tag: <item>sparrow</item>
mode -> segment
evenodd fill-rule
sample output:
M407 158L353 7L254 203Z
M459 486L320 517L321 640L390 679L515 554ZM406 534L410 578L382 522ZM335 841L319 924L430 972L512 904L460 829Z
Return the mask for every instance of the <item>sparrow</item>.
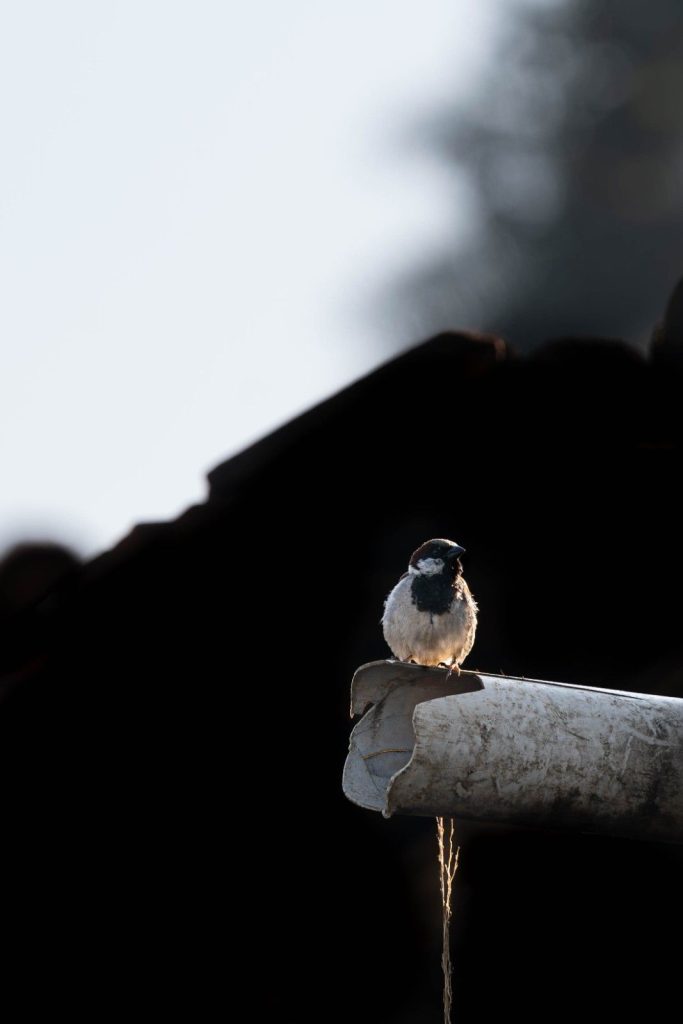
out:
M428 666L446 665L457 670L473 646L477 622L477 605L462 574L461 556L466 549L448 539L432 539L422 544L411 556L407 573L403 575L386 599L382 621L384 637L396 658L402 661L411 661Z

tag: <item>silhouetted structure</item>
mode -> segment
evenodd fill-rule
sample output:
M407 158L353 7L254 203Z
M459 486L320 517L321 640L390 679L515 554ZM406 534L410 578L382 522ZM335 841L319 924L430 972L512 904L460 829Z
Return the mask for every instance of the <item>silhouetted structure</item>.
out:
M382 601L417 543L429 536L456 536L468 549L467 576L482 613L470 667L683 696L679 585L683 572L679 499L681 370L658 346L649 361L616 341L565 339L520 359L497 337L452 332L426 342L311 410L210 473L210 499L171 522L141 527L59 587L3 649L6 695L0 711L2 931L6 991L19 984L27 1011L35 1000L95 1018L108 1009L203 1019L244 999L253 1019L406 1023L440 1019L439 916L433 828L429 821L383 820L348 804L339 780L348 741L348 686L355 666L387 654L379 624ZM546 1021L557 1012L610 1019L661 1018L678 988L678 949L668 930L680 917L680 848L546 832L463 827L454 924L455 1006L462 1021L520 1013L526 1022ZM341 963L333 949L352 948L354 960Z
M61 545L47 542L33 542L31 543L18 543L9 550L0 561L0 616L20 613L34 606L52 589L75 571L81 561L74 553Z

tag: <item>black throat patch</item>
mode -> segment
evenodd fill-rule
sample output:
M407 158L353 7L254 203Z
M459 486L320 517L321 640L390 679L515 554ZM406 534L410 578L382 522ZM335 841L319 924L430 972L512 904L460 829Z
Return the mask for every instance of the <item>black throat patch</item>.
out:
M454 577L444 572L430 576L416 575L412 581L411 590L412 601L420 611L439 615L444 614L450 609L454 596Z

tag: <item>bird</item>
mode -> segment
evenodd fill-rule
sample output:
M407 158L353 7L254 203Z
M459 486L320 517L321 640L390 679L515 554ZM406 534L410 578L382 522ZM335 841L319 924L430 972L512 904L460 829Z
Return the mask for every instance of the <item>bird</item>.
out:
M459 673L461 664L470 652L474 642L477 623L477 605L463 576L461 558L466 549L451 540L439 538L426 541L411 554L408 569L389 594L385 602L382 622L384 637L394 656L401 661L411 661L424 666L447 666Z

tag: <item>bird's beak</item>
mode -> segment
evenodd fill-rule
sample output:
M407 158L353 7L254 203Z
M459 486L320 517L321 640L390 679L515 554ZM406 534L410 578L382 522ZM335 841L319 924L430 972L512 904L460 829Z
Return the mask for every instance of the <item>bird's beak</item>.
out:
M456 545L449 549L447 556L447 561L454 561L460 557L461 555L465 553L465 549L458 545Z

